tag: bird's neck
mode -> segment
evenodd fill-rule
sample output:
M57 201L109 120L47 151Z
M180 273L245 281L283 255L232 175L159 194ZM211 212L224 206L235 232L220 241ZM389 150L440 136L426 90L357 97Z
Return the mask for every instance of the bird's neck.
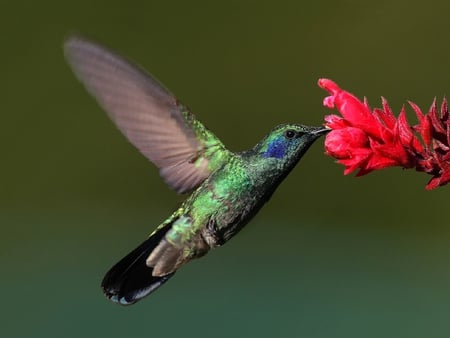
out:
M263 188L275 187L278 186L295 165L296 163L291 163L275 158L266 158L257 153L250 152L246 152L241 154L244 163L248 174L252 179L255 186Z

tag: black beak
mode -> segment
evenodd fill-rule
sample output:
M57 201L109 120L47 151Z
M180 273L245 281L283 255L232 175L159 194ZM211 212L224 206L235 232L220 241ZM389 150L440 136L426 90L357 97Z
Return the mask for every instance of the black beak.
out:
M331 131L331 129L326 127L318 127L314 129L311 133L314 135L318 136L318 137L323 135L326 134Z

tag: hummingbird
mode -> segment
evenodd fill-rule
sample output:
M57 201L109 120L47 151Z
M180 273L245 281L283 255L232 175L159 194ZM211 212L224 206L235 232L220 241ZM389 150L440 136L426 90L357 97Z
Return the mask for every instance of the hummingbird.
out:
M180 267L195 258L202 257L212 249L223 245L242 229L270 198L279 185L296 165L312 144L330 130L324 127L312 127L299 124L282 124L276 127L251 149L237 153L228 150L218 138L198 120L194 116L188 107L175 98L167 89L141 67L109 49L93 41L80 36L70 36L64 43L65 56L74 73L127 139L149 160L159 169L159 173L168 186L181 194L189 194L179 208L153 231L145 241L123 258L107 272L101 284L104 293L111 301L124 305L130 305L150 294L170 279Z

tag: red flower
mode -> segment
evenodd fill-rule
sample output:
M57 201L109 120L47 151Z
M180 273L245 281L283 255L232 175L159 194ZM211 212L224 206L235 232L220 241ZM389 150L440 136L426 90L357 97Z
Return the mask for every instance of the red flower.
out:
M397 119L393 114L386 100L382 97L382 109L376 108L372 110L365 99L363 103L352 94L341 89L333 81L326 79L320 79L318 83L320 87L328 91L332 95L325 98L323 104L329 108L336 108L343 116L329 115L325 117L325 125L332 130L326 137L325 144L326 153L335 158L346 167L343 174L348 174L359 168L358 176L362 176L374 170L395 166L400 166L404 168L414 168L418 171L425 172L434 176L425 188L432 189L450 182L450 121L447 102L444 97L440 114L438 114L435 100L427 114L423 114L418 106L412 102L408 102L415 112L419 122L416 126L409 126L404 106Z

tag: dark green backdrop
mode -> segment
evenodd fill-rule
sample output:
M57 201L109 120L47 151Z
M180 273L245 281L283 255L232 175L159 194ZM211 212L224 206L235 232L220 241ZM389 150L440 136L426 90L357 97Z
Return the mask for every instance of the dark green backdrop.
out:
M3 2L0 12L0 112L1 116L0 243L0 337L238 337L379 338L450 337L450 261L449 186L429 192L424 190L428 176L395 168L357 179L342 176L343 169L323 154L323 140L317 142L254 221L226 246L183 268L171 281L147 299L128 309L115 305L102 296L99 285L105 270L142 240L183 200L164 185L153 166L128 144L76 80L63 60L62 45L65 36L75 30L97 39L144 65L194 111L233 151L251 147L274 125L288 121L319 125L328 111L320 104L326 94L315 85L318 77L329 77L359 96L367 95L372 106L379 106L381 94L387 98L396 112L410 98L426 109L434 97L450 93L450 3L446 1L320 1L169 1L69 1Z

